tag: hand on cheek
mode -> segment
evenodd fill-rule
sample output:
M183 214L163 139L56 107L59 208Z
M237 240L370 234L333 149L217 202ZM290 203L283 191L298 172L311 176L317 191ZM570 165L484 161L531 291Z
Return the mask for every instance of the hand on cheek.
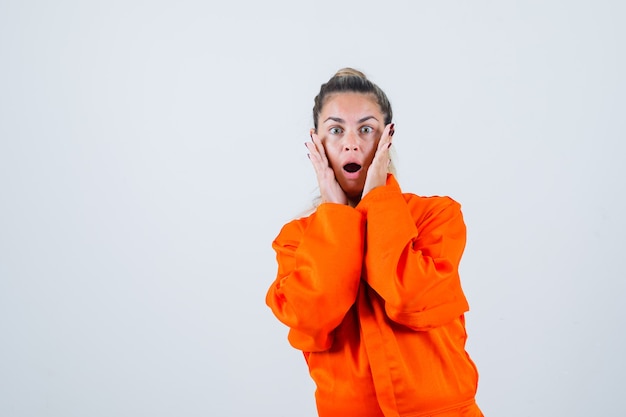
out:
M311 133L311 142L306 142L305 145L309 151L308 157L311 161L316 174L320 190L321 197L323 202L342 204L348 204L348 200L346 195L337 181L334 172L330 166L324 147L314 130L312 128Z
M394 124L388 124L385 128L377 147L373 161L368 170L362 196L363 197L374 188L385 185L390 161L389 148L391 147L393 134L395 133Z

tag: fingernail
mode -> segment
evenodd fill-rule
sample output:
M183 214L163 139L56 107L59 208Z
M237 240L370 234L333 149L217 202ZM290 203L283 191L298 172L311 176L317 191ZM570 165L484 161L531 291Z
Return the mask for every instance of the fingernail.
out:
M392 143L390 142L388 145L388 149L391 147Z
M395 123L392 123L390 129L393 131L395 127Z
M310 154L307 153L307 156L310 160Z
M393 136L395 132L395 130L391 130L390 135L391 136Z

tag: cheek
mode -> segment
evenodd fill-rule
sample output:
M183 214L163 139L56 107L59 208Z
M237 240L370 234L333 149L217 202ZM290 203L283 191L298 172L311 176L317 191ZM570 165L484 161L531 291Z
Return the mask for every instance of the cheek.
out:
M340 152L340 148L337 143L338 142L328 141L324 141L323 144L325 152L327 157L330 161L334 161L339 154Z
M378 144L380 139L377 139L372 142L370 142L368 146L367 153L369 155L370 159L373 159L375 154L378 147Z

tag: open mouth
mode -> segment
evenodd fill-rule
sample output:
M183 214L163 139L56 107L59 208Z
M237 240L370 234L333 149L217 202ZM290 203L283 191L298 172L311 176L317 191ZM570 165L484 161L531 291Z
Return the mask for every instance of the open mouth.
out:
M350 173L352 173L356 172L361 169L361 165L360 165L356 163L348 163L342 168L346 171Z

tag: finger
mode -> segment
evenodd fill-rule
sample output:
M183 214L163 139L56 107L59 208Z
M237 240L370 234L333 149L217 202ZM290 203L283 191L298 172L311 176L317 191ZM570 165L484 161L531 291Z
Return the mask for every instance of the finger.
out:
M309 155L312 155L319 158L319 153L314 143L312 142L305 142L305 147L306 145L308 152L309 150Z
M319 159L325 160L325 151L319 139L315 133L314 134L314 129L311 129L310 134L311 141L304 144L309 148L310 152L315 154Z
M323 164L324 164L316 147L313 142L306 142L305 145L309 152L307 155L313 166L313 167L317 174L319 174L320 170L323 169Z
M319 153L320 157L324 163L328 166L328 160L327 156L325 152L325 149L319 137L315 132L311 132L311 137Z
M374 162L386 163L387 165L390 158L389 153L389 147L391 146L393 133L393 124L388 124L385 128L382 135L377 147L376 153L374 158Z
M382 153L389 148L391 142L391 138L390 131L389 127L386 127L379 141L376 149L376 153L375 157Z
M328 174L329 166L327 160L321 152L320 154L320 148L323 153L323 147L320 147L315 144L315 142L306 142L305 144L309 152L308 157L312 164L317 177L318 177L318 181L322 181ZM318 144L320 142L317 140Z
M378 149L385 149L390 147L392 141L393 135L395 132L395 124L391 123L386 126L380 141L379 140L379 144Z

